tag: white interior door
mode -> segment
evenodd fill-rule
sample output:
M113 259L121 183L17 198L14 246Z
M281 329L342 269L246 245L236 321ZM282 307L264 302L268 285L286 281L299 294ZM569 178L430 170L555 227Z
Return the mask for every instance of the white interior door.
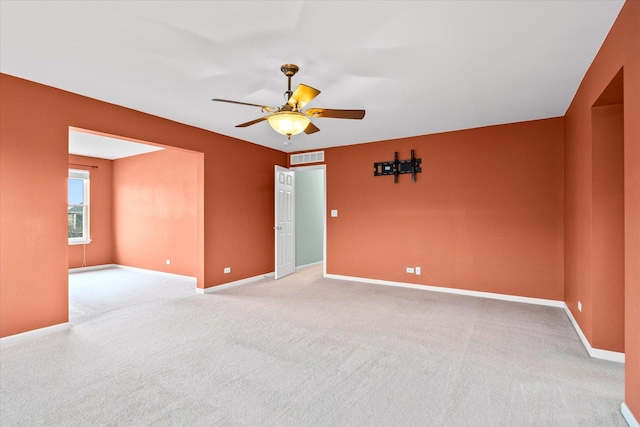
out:
M276 221L275 230L275 279L278 279L294 272L295 270L295 172L279 166L275 166L275 217Z

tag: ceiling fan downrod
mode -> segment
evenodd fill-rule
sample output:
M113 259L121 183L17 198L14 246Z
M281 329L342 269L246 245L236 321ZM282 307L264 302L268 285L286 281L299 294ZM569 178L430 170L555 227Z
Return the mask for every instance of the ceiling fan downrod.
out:
M294 64L283 64L280 69L285 76L287 77L288 81L288 88L285 94L285 102L288 103L293 93L291 89L291 78L299 71L299 67Z

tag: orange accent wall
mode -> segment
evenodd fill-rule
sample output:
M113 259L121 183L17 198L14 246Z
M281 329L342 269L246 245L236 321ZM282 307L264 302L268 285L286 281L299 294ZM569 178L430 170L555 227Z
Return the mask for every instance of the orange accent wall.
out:
M590 308L593 321L591 343L594 348L624 352L624 187L624 170L623 105L600 106L592 108L592 197L592 301L582 301L583 310Z
M600 309L599 303L609 304L607 288L597 281L593 271L598 269L593 260L598 254L597 237L593 230L606 226L598 212L598 198L594 196L594 175L603 160L597 146L597 134L595 147L592 120L592 107L623 67L624 115L624 222L625 378L625 402L636 417L640 420L640 310L640 202L640 2L635 0L626 2L596 57L586 74L565 116L565 254L565 301L588 339L592 344L608 333L614 335L618 334L616 314ZM577 300L588 301L582 312L577 311Z
M328 217L327 252L327 273L334 274L556 300L563 299L563 118L542 120L366 144L326 149L328 210L338 209L338 217ZM373 162L392 161L396 150L401 160L410 158L410 149L422 160L422 171L412 184L410 175L400 175L396 185L392 176L374 176ZM421 276L406 273L406 267L421 266Z
M70 126L198 152L197 172L203 195L198 207L203 219L198 225L197 271L198 287L209 287L273 271L274 256L273 233L273 168L275 164L286 164L286 154L281 152L207 131L4 74L0 74L0 235L0 336L7 336L68 321L68 281L69 251L67 237L67 216L68 134ZM232 266L232 274L222 274L225 266Z
M0 74L0 329L0 337L66 322L68 318L68 266L67 245L68 241L67 202L68 156L68 128L55 125L61 118L55 103L37 101L42 92L35 85L17 86L12 79Z
M112 194L112 161L108 160L76 155L69 155L69 168L84 170L89 170L90 176L90 233L91 243L84 245L68 245L68 262L69 268L75 268L109 264L113 263ZM97 166L97 168L84 167L79 165Z
M198 154L182 150L167 149L159 151L115 160L113 176L114 200L114 260L118 264L190 276L198 276L198 239L197 235L199 198L203 195L198 194ZM168 259L172 262L169 266L164 261Z

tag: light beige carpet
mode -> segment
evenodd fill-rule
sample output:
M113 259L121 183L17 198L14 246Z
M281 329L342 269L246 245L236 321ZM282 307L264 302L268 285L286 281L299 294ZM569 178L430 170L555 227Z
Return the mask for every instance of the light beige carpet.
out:
M0 425L120 426L162 425L300 426L626 426L619 409L623 399L623 365L589 358L562 309L415 290L323 279L318 265L277 281L268 279L206 295L196 294L193 279L119 268L70 275L70 330L4 348L0 354Z

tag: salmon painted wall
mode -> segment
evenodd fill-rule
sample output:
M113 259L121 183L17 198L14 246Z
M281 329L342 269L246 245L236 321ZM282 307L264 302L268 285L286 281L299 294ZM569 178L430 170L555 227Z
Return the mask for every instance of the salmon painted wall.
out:
M563 299L563 118L550 119L336 148L324 149L327 168L327 210L338 209L338 218L328 216L327 251L327 273L332 274L556 300ZM409 158L411 148L422 161L422 171L412 184L410 175L400 175L396 185L392 176L373 177L373 162L393 160L394 151L398 151L400 160ZM404 272L409 267L421 266L421 276Z
M594 331L601 335L606 332L607 319L599 309L593 307L606 292L593 279L593 258L595 254L592 227L601 225L593 211L594 196L593 192L594 166L600 160L594 158L592 127L592 108L619 71L623 68L624 118L624 232L625 366L625 401L636 418L640 420L640 310L640 205L640 1L627 1L584 78L565 116L565 190L566 194L565 213L565 300L585 335L593 345ZM584 307L581 313L577 308L577 300L584 300L592 302Z
M198 208L202 218L198 226L198 287L209 287L273 271L274 256L273 239L273 169L275 164L286 165L286 154L281 152L207 131L0 73L0 205L0 336L7 336L68 321L68 269L69 265L66 210L68 165L68 134L69 126L199 152L198 174L204 196ZM242 159L246 174L238 170L238 159ZM231 274L222 274L225 266L233 266Z
M89 170L90 176L90 234L91 242L86 245L68 245L69 268L75 268L109 264L114 263L113 251L112 206L112 160L74 155L69 155L69 168L83 170ZM94 168L78 165L98 166Z
M592 301L583 301L583 310L587 307L591 307L592 323L592 347L620 352L624 352L624 194L624 161L623 108L622 104L606 106L600 106L592 108L592 193L593 197L592 214Z
M117 264L196 277L198 270L198 244L197 229L199 197L198 190L198 154L176 149L166 149L159 151L115 160L113 164L114 212L114 257ZM164 261L168 259L172 262L169 266Z
M41 92L40 87L15 85L15 81L0 75L0 215L0 337L67 322L68 318L68 265L67 246L68 240L67 213L68 145L68 127L56 125L61 118L55 103L37 101Z

